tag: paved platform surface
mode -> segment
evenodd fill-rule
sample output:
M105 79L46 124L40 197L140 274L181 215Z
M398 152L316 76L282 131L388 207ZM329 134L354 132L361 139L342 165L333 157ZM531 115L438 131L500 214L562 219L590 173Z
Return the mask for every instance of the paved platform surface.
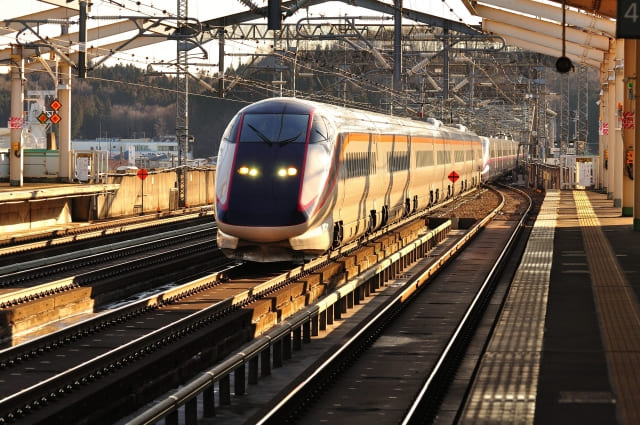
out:
M619 424L630 425L640 423L640 308L638 304L640 285L640 233L632 229L633 217L621 217L620 208L613 208L613 201L606 199L606 195L587 191L549 191L506 300L501 316L481 363L461 424Z
M43 200L49 198L53 198L70 196L87 195L109 191L117 190L120 184L76 184L72 183L68 184L56 183L25 183L21 186L11 186L9 182L0 182L0 203L35 200Z

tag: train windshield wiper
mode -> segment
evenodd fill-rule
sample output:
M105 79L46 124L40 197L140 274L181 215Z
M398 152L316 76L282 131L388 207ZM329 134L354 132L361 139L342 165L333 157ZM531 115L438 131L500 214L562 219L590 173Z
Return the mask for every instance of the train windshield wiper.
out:
M323 138L320 140L316 140L317 143L321 142L325 142L328 141L328 136L322 133L320 130L317 129L313 130Z
M298 134L292 137L282 140L278 142L279 146L281 147L294 141L303 133L301 132L298 133Z
M273 145L273 142L265 135L260 131L250 124L248 124L246 125L250 128L259 136L261 140L271 146Z

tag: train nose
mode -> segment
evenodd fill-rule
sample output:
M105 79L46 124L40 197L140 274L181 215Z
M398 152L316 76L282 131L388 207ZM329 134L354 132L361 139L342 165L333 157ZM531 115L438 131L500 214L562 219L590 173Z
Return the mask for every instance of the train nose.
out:
M254 145L252 149L247 152L237 152L235 166L231 173L230 192L228 207L221 219L228 224L265 227L280 226L289 226L303 223L306 219L305 215L299 210L300 176L301 161L297 159L302 156L298 149Z

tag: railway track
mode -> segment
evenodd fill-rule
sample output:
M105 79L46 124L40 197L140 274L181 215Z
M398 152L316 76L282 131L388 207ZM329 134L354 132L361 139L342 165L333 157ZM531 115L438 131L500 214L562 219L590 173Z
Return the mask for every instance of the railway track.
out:
M4 381L0 402L0 419L37 424L55 418L66 423L92 423L97 419L113 421L166 389L184 382L194 371L221 360L239 346L259 335L294 312L359 274L361 269L380 261L385 254L391 255L425 227L422 219L361 248L359 252L345 251L339 258L327 263L327 259L307 264L281 274L282 270L271 270L280 276L265 281L263 268L259 273L246 269L221 272L126 306L77 326L0 353L0 380Z
M70 315L98 311L106 304L152 288L160 284L179 282L202 275L211 269L214 264L228 262L217 250L215 239L215 228L212 222L201 224L196 223L192 227L177 229L124 241L111 241L88 249L81 247L80 251L73 251L63 254L48 256L44 259L21 262L0 269L0 330L1 346L15 344L15 335ZM201 264L205 259L208 266L203 268Z
M49 230L36 231L7 237L0 237L0 266L11 264L17 256L25 260L30 256L37 259L42 256L42 251L53 252L53 248L73 244L80 246L83 241L91 241L97 238L118 239L119 234L126 238L132 235L143 235L156 231L160 232L165 231L172 227L184 226L183 222L196 220L211 221L213 216L210 206L196 208L186 209L167 213L107 220Z
M254 418L256 423L272 424L293 423L321 423L327 421L340 424L373 421L391 424L418 424L434 422L444 395L453 380L459 363L487 305L490 301L502 269L511 260L509 253L527 209L519 197L506 192L503 210L511 213L498 215L502 220L487 225L481 234L426 286L419 283L425 277L417 265L410 269L401 290L382 308L370 315L355 334L341 342L340 349L327 360L319 363L313 368L313 374L306 378L271 410ZM409 292L417 294L408 301Z
M153 406L119 423L139 424L155 422L165 417L168 423L177 423L181 414L185 423L229 423L280 423L289 419L289 414L263 412L258 416L250 416L256 413L256 405L266 404L267 395L261 393L259 376L270 376L268 387L279 378L272 376L272 371L289 369L282 364L297 351L307 354L295 364L308 372L318 370L318 364L310 365L308 361L309 349L323 359L343 349L347 342L342 339L324 343L322 349L313 350L314 341L322 342L335 322L359 330L372 321L370 316L354 323L341 321L351 308L367 303L367 299L379 299L369 295L384 294L383 299L389 299L389 292L403 291L398 297L401 305L420 286L440 269L479 229L459 230L432 249L419 246L419 240L392 255L390 259L379 262L372 272L370 268L324 297L315 305L291 316L259 338L240 348L237 353L196 378L176 392L169 393L166 398ZM289 397L281 388L296 386L295 382L308 382L314 380L305 374L294 378L286 371L280 374L285 376L282 387L272 388L272 404ZM416 271L409 267L417 262L428 262L427 270L421 272L420 284L416 280L406 283ZM284 412L299 411L299 407L309 403L292 395L290 403L282 407ZM333 365L325 368L331 378L340 367ZM319 394L324 391L312 385L310 395ZM360 423L363 419L350 417L349 423ZM365 385L359 394L371 393L370 389ZM214 388L219 398L219 403L213 400ZM329 414L331 422L339 420L337 416ZM349 352L346 357L353 360L353 353ZM503 212L499 217L504 218L510 215ZM296 418L305 423L308 418Z
M200 224L214 223L213 215L208 213L195 213L152 219L152 217L123 219L86 225L81 227L73 227L68 229L4 239L0 239L0 276L21 270L29 267L29 263L47 264L58 256L65 255L69 258L76 258L86 255L85 251L95 251L100 246L109 245L169 232ZM97 248L96 242L99 238L100 243Z

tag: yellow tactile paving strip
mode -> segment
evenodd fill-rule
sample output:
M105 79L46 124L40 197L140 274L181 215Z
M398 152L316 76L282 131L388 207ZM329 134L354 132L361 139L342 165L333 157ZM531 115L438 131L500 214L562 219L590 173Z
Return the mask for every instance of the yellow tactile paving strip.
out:
M589 266L591 273L595 301L598 311L601 330L619 409L619 414L626 425L640 424L640 312L637 301L619 266L611 247L603 233L598 219L585 192L574 191L573 195L576 205Z
M528 425L533 424L536 404L536 396L543 341L548 292L553 254L554 239L560 195L558 191L551 191L546 194L545 199L533 228L519 267L514 278L498 322L482 360L464 413L459 424L517 424Z

